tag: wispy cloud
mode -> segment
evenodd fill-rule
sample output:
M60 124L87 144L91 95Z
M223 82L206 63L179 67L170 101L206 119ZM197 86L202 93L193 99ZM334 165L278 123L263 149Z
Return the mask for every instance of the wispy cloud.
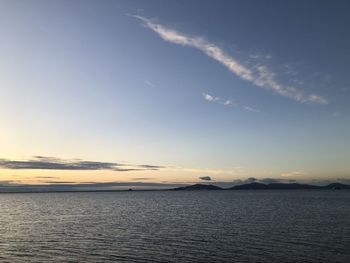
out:
M232 104L231 100L225 100L219 97L216 97L206 93L204 93L202 94L204 99L210 102L218 103L219 104L226 106L231 106Z
M249 58L253 60L259 61L264 60L268 60L272 59L272 55L266 54L255 53L257 52L253 53L252 53L248 55Z
M143 81L145 85L146 84L148 86L153 88L157 86L156 85L150 81L149 80L145 80Z
M281 176L284 177L295 177L307 175L308 174L304 171L302 170L299 170L295 171L290 171L281 173Z
M243 110L255 113L260 113L261 111L253 107L248 106L244 106L240 105L237 103L233 104L231 100L222 99L222 98L211 95L206 93L202 93L203 98L207 101L219 104L226 106L234 106L238 107Z
M235 58L227 54L219 47L201 37L193 36L189 36L152 21L149 19L135 14L134 17L142 21L143 25L159 35L163 40L184 46L187 46L195 48L201 51L209 57L224 65L228 70L240 78L249 82L256 86L270 90L282 96L284 96L299 102L308 102L320 104L327 104L328 102L326 98L316 94L307 94L293 86L285 85L276 80L276 75L268 69L266 65L260 64L254 67L250 68L241 63Z
M249 106L244 106L243 109L247 111L252 112L258 113L261 111L257 109Z
M334 112L331 114L330 115L331 118L336 118L340 116L341 115L340 112Z
M163 168L167 171L183 172L190 173L204 174L215 175L230 175L237 176L241 175L244 169L244 167L240 166L235 166L237 167L232 167L229 169L223 169L203 168L196 168L176 167L169 167Z
M150 170L156 170L162 168L164 168L164 166L153 165L144 164L140 165L133 165L139 168L142 168Z
M44 179L59 179L59 177L51 176L37 176L33 178Z
M108 162L88 161L77 159L72 160L68 160L57 158L40 156L36 156L28 160L18 160L0 159L0 168L17 170L22 169L29 169L33 170L37 169L46 170L109 170L122 172L135 171L154 170L158 170L165 167L162 166L152 165L141 164L143 165L134 165Z

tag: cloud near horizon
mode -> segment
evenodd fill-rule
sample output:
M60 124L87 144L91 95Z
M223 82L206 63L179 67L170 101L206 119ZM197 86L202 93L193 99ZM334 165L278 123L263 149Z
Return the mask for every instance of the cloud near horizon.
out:
M231 167L232 168L226 170L222 169L203 168L199 168L179 167L173 167L169 166L164 168L165 171L180 172L191 173L206 174L215 175L215 176L219 175L223 175L240 176L244 169L245 168L241 166Z
M287 177L302 176L307 175L307 173L306 172L302 170L297 170L299 171L290 171L281 173L281 176L283 177Z
M108 170L122 172L134 171L157 170L164 168L163 166L151 165L144 164L140 165L136 165L117 163L108 162L88 161L77 159L71 160L67 160L58 158L50 157L39 156L35 156L28 160L18 160L0 159L0 168L5 169L11 169L15 170L24 169L39 170L37 169L46 170Z
M192 47L201 51L206 55L224 66L231 72L240 78L249 82L256 86L269 90L280 95L302 103L307 102L322 104L328 104L328 100L325 98L317 94L307 94L293 86L285 85L277 81L275 77L276 74L268 69L266 65L260 64L253 67L249 68L241 63L235 58L227 54L219 47L201 37L189 36L157 23L153 22L149 19L139 15L131 15L134 17L142 21L143 25L159 35L163 40L180 45Z
M210 181L213 179L209 176L201 176L203 177L199 177L200 180L209 181Z

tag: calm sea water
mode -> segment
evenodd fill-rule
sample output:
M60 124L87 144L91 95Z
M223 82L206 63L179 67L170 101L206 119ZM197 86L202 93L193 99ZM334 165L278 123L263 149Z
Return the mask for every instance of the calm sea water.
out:
M350 191L182 191L134 192L94 193L43 193L21 194L0 194L0 262L343 262L350 263Z

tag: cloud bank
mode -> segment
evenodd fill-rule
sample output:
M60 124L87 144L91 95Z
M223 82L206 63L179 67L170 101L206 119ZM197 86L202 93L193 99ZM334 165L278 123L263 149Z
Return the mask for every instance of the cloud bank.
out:
M157 170L164 168L163 166L151 165L144 164L140 165L135 165L116 163L109 162L87 161L78 159L70 160L66 160L58 158L39 156L35 156L31 159L27 160L18 160L0 159L0 168L17 170L22 169L29 169L33 170L37 169L46 170L107 170L123 172L134 171Z
M179 45L192 47L199 50L209 57L223 65L232 73L240 78L249 82L256 86L269 90L275 93L302 103L307 102L322 104L328 104L327 99L317 94L307 94L293 86L285 85L277 81L275 77L276 74L272 72L264 65L260 65L250 68L249 68L241 63L235 58L227 54L219 47L201 37L189 36L157 23L153 22L150 19L137 15L132 16L142 21L144 26L156 33L164 40Z

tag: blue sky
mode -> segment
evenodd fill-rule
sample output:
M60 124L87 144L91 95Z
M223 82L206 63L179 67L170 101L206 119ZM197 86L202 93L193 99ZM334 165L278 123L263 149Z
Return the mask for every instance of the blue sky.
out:
M142 173L153 182L193 182L204 176L210 176L217 181L231 181L248 177L283 177L300 180L349 178L350 136L349 105L350 89L349 80L350 38L348 32L350 4L346 1L220 1L139 1L0 1L1 65L0 87L2 120L0 141L2 158L8 160L28 160L37 155L71 160L76 158L104 162L123 162L133 164L150 164L165 167L156 171L109 172L108 176L101 172L79 173L75 171L56 171L58 180L81 181L128 181ZM39 182L33 179L37 173L48 173L45 169L34 170L24 169L16 182ZM0 172L0 179L12 181L13 170L5 166Z

